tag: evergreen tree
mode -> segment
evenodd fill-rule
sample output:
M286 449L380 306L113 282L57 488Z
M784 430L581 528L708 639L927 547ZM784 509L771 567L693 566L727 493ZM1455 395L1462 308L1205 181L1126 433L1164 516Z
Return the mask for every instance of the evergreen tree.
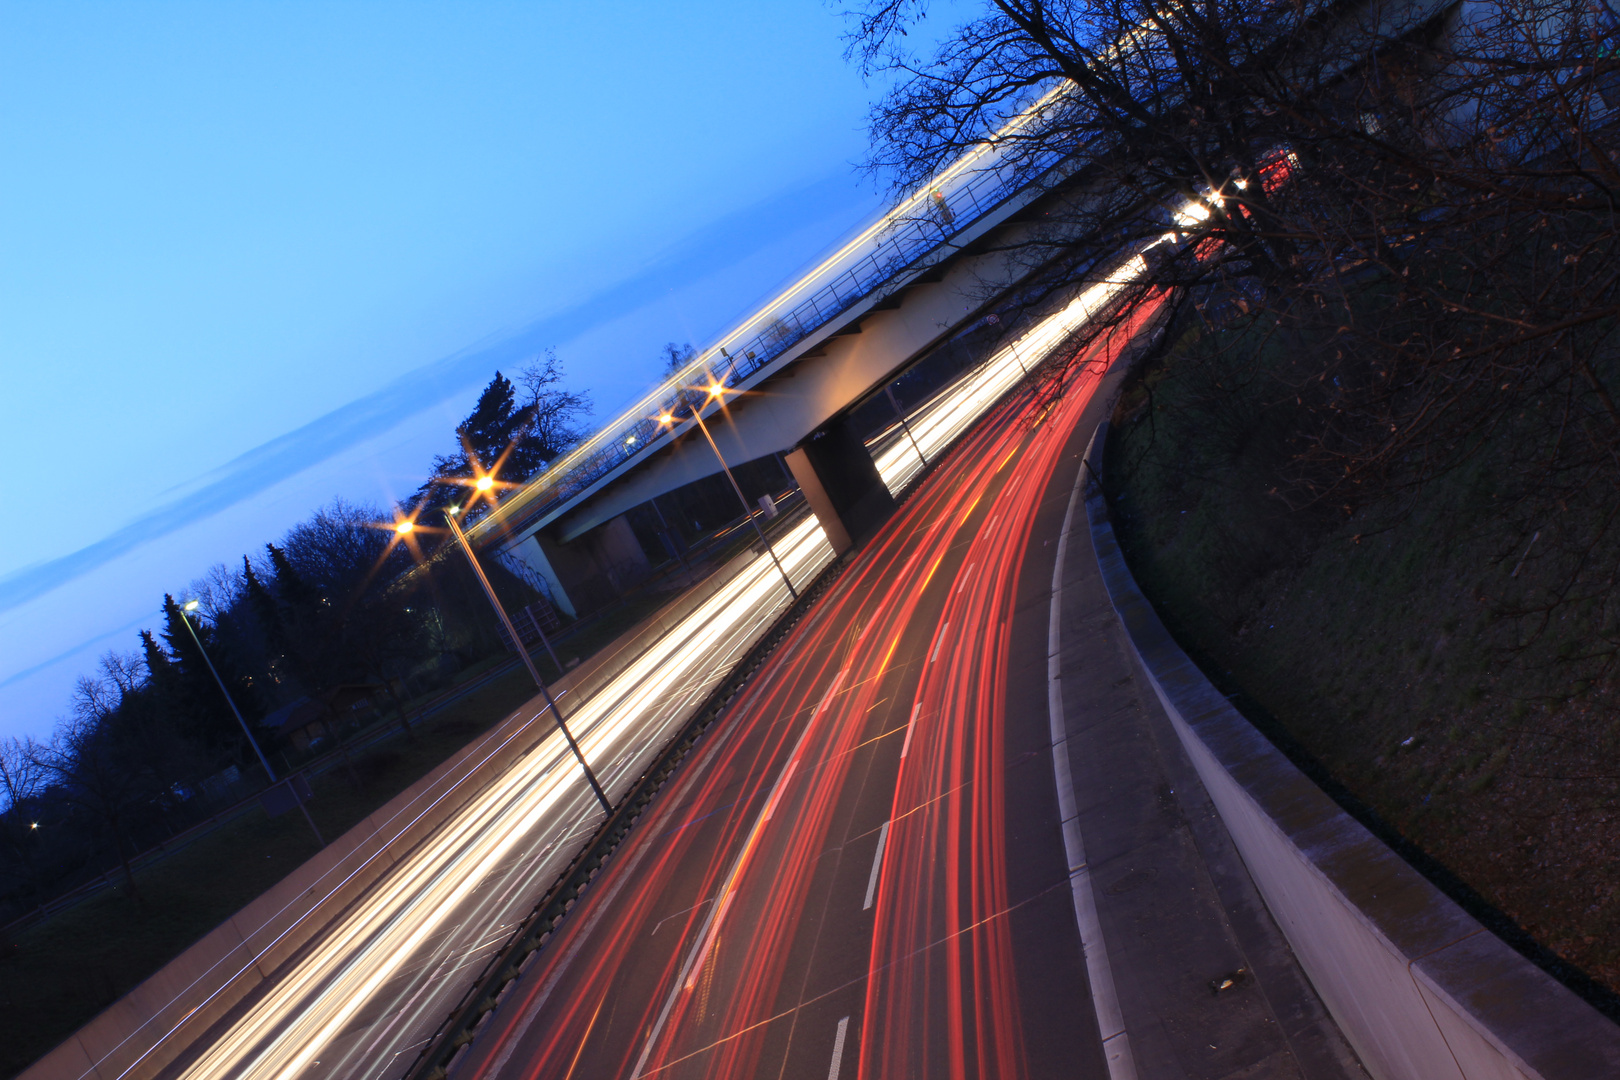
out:
M498 371L481 394L472 411L457 427L456 435L459 446L457 452L435 458L433 465L433 477L418 491L416 503L435 509L461 500L460 486L454 481L470 479L479 471L488 472L500 465L504 479L506 463L503 459L523 434L532 416L531 410L518 407L515 386Z
M168 670L173 672L173 686L167 703L186 738L206 748L217 749L235 745L239 736L239 727L210 668L211 660L224 684L231 688L238 708L246 708L250 703L247 683L237 675L211 626L199 619L188 619L170 593L164 596L165 625L162 634L169 662ZM207 658L200 650L209 649Z
M320 601L317 591L308 584L293 565L284 548L268 542L266 546L272 566L277 595L283 603L296 610L305 609Z
M463 448L465 463L469 466L477 466L487 471L492 468L523 433L531 417L530 409L518 407L516 389L498 370L478 399L473 411L458 427L456 434Z
M282 648L284 629L276 600L258 576L247 556L243 556L243 574L246 598L268 642L276 649Z
M265 628L276 656L278 673L284 668L305 693L315 694L341 679L338 670L343 661L341 645L341 611L332 598L298 571L285 548L272 543L266 543L273 574L273 595L255 576L248 589L257 588L264 597L256 602L264 607L260 618L268 623Z
M138 632L142 643L144 658L148 671L148 684L161 696L173 696L178 688L178 673L171 659L158 643L150 630L144 629Z
M243 594L261 634L262 652L262 673L266 680L265 692L273 708L277 698L283 703L294 695L300 681L296 670L299 666L296 656L297 644L290 633L280 602L254 569L248 557L243 556Z
M456 429L458 451L434 459L432 477L420 487L411 501L421 514L464 501L468 495L460 481L470 480L478 472L497 471L497 479L504 483L520 483L537 474L584 435L580 422L591 410L588 396L558 388L564 373L554 354L548 353L545 358L527 366L520 372L521 391L499 371L484 389L473 410Z

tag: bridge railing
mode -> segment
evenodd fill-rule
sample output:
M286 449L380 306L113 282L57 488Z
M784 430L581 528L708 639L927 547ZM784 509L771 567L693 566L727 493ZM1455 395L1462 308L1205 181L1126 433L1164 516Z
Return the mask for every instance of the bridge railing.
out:
M987 148L965 157L936 182L918 191L871 230L873 247L794 304L790 296L760 311L731 336L706 351L515 494L473 528L474 535L518 530L559 506L623 464L659 445L663 432L658 416L701 406L703 394L689 391L694 380L715 380L730 388L742 383L799 342L868 297L897 274L942 247L1013 195L1028 182L1023 172L992 161ZM812 284L814 273L796 288Z

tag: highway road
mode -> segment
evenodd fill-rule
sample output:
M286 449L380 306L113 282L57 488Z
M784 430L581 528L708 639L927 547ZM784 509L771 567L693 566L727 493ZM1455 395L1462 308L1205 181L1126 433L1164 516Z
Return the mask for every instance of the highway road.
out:
M686 389L719 380L733 390L753 378L796 341L867 298L899 274L919 272L918 260L954 242L988 216L1004 215L1037 193L1029 184L1034 169L1029 161L1008 166L1004 144L991 140L974 147L916 191L835 243L813 263L687 364L558 459L539 478L505 500L499 509L472 526L468 533L476 539L490 537L526 513L573 495L637 458L657 452L671 436L658 426L656 418L673 408ZM1010 138L1037 120L1065 91L1057 85L1004 125L998 137Z
M600 820L599 810L555 732L452 817L257 991L162 1072L169 1078L339 1077L376 1080L398 1075L447 1013L488 956L561 870ZM791 600L769 559L761 556L586 701L562 701L572 726L611 795L621 795L695 707ZM1099 285L1033 327L911 418L916 444L892 438L876 448L880 472L897 491L986 411L1106 300L1116 286ZM818 525L807 518L775 542L793 580L805 585L834 557ZM951 456L964 462L1019 445L1017 422L1005 416ZM847 672L834 702L883 682ZM887 616L895 650L922 630ZM538 699L524 707L532 721L520 738L550 727ZM914 521L919 507L937 505L940 495L911 500L901 519ZM714 937L729 941L738 921L727 910ZM896 829L897 851L906 851L906 828ZM861 648L878 648L872 627ZM163 1032L142 1032L140 1036L159 1044ZM874 722L896 706L874 707ZM737 872L744 877L754 861L744 858Z
M600 812L570 755L554 732L429 837L277 978L266 992L252 999L174 1072L189 1077L378 1077L401 1071L393 1059L432 1032L474 973L485 954L532 905L600 821ZM611 796L622 794L668 737L788 601L786 589L768 560L756 560L588 700L561 702L572 727ZM811 580L831 554L812 518L776 541L785 566L801 582ZM526 706L540 731L551 726L538 700Z
M1055 538L1066 506L1082 434L1079 425L1110 357L1104 344L1057 403L1042 415L1027 392L1010 396L954 446L753 679L545 949L538 953L453 1069L454 1080L530 1077L844 1077L1109 1075L1093 1012L1059 823L1047 705L1046 640ZM1153 314L1144 308L1116 339L1122 341Z

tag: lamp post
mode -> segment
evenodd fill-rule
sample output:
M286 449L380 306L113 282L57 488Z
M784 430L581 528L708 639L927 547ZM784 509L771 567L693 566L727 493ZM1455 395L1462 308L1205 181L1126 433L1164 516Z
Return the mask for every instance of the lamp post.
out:
M753 511L702 418L702 404L692 408L692 415L723 469L741 504L750 523L782 576L793 599L798 601L799 595L769 540L753 515ZM720 399L726 389L717 381L712 381L707 390L709 400ZM667 412L658 418L661 424L673 425L675 417Z
M884 391L904 431L918 455L920 460L925 468L928 464L928 460L921 449L897 400L892 390L892 384L885 384Z
M544 629L536 618L532 623L560 676L565 671L564 666ZM489 494L494 486L493 475L485 474L477 479L473 486L478 493ZM445 511L452 516L461 513L461 506L451 505ZM504 622L505 618L503 610L502 617ZM513 628L508 624L509 631ZM470 549L466 549L470 555Z
M271 765L210 659L186 613L197 611L200 602L194 599L181 606L179 612L210 673L219 687L249 743L255 751L273 786L279 782ZM325 841L299 793L289 780L288 787L321 847L325 847Z
M447 508L445 517L453 535L460 544L490 602L508 633L515 649L531 677L543 695L560 731L580 766L596 798L606 814L612 815L613 808L605 792L570 731L561 712L540 675L481 567L453 511ZM479 491L488 492L494 483L486 476L480 478L477 484Z

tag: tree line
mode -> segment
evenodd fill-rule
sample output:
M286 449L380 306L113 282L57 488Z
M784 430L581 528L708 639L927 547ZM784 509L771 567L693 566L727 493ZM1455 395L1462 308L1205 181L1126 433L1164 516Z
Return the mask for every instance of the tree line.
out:
M1137 253L1118 310L1161 290L1173 297L1182 372L1196 371L1214 431L1237 395L1266 402L1270 497L1302 517L1342 522L1373 501L1419 501L1434 482L1490 460L1500 556L1507 567L1528 557L1547 578L1545 590L1489 597L1533 639L1576 611L1601 630L1570 659L1606 678L1620 657L1620 537L1615 529L1620 483L1620 197L1620 22L1607 0L1495 0L1379 4L1326 0L991 0L928 52L915 51L909 30L928 15L922 0L879 0L851 13L849 58L894 80L871 114L870 170L910 193L970 149L993 146L998 168L1044 190L1001 249L1033 270L1025 302L1037 306L1081 280L1116 273L1122 253ZM1064 386L1074 350L1043 372L1052 387Z
M390 716L409 733L406 699L447 683L457 671L504 649L493 619L467 567L446 550L398 543L390 511L338 499L234 566L218 565L178 594L165 594L159 629L139 631L137 649L104 653L94 672L78 678L68 710L47 742L25 737L0 740L0 922L82 881L117 868L131 893L137 888L129 861L136 853L265 785L266 777L220 687L221 682L271 759L282 759L295 748L266 719L299 702L313 707L318 739L350 719L324 707L342 687L368 699L367 722ZM589 397L563 388L561 363L549 352L509 379L498 371L455 432L458 450L433 460L430 476L401 510L424 521L458 499L468 480L496 468L504 482L518 483L535 475L583 436ZM520 605L536 599L528 586L490 560L484 565L505 603Z

